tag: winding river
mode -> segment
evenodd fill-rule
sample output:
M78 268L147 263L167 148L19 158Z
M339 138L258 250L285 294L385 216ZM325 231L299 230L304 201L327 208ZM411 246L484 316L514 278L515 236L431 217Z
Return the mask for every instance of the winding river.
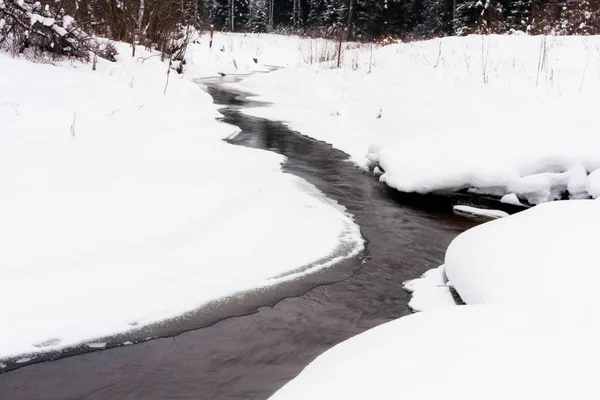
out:
M242 93L233 92L217 84L212 84L207 88L216 102L225 105L223 122L238 125L242 132L230 140L231 144L269 150L286 156L285 172L300 176L315 185L325 194L345 206L354 217L367 241L363 254L320 273L312 275L292 284L233 298L215 305L206 313L201 311L180 320L174 320L143 335L163 337L133 345L75 355L54 361L34 364L0 375L0 399L152 399L163 398L208 399L265 399L300 372L310 361L332 346L363 331L411 312L407 306L409 295L400 288L403 281L417 277L428 269L441 263L447 246L454 237L478 222L452 214L449 198L401 195L383 185L370 173L352 165L345 154L324 143L297 134L281 123L242 115L240 108L251 104Z

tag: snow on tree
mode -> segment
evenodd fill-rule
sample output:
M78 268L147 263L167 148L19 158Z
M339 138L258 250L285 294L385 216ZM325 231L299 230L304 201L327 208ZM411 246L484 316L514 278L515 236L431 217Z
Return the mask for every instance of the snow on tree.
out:
M384 32L385 26L385 20L386 0L356 0L356 21L355 19L356 35L359 37L370 37L379 36Z
M564 29L566 34L594 35L600 33L598 26L600 14L600 0L581 0L567 3L567 8L564 12Z
M513 31L518 31L527 32L529 26L531 22L531 18L532 0L510 0L507 5L507 10L508 14L506 18L506 23L508 30Z
M327 0L308 0L309 7L309 11L307 19L307 24L312 28L317 30L325 27L326 21L326 13L328 6Z
M228 16L228 0L212 0L209 7L209 17L212 24L217 27L222 28L226 27L226 23Z
M270 5L267 0L249 0L249 12L247 25L249 32L265 32L269 30L269 9Z
M38 2L19 0L0 0L0 19L2 27L0 29L0 49L8 50L16 54L24 52L30 48L36 53L44 53L56 56L66 56L89 60L89 51L94 48L95 42L86 33L77 28L72 17L66 14L64 9L51 7L47 3L44 7Z

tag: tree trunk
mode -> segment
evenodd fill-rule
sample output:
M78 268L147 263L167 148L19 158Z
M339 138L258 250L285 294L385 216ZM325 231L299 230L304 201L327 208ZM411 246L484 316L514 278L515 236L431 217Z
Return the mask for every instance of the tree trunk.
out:
M340 31L340 34L338 48L338 52L337 57L338 55L337 62L337 68L340 68L341 66L342 49L343 35L344 32L342 28Z
M185 9L184 0L180 0L180 21L181 25L185 25Z
M145 5L144 0L140 0L140 3L138 13L135 30L133 43L132 44L132 57L135 57L135 53L136 45L140 40L140 33L144 15Z
M456 34L457 29L456 18L456 0L453 0L452 5L452 34Z
M300 0L293 0L293 14L292 19L294 29L299 27L300 17Z
M235 28L234 19L235 21L235 7L234 0L229 0L229 11L230 27L230 31L233 32L234 32Z
M354 4L354 0L349 0L348 16L347 21L347 40L352 40L353 36L353 22Z
M198 0L193 0L193 26L196 28L200 29L199 17L198 12Z

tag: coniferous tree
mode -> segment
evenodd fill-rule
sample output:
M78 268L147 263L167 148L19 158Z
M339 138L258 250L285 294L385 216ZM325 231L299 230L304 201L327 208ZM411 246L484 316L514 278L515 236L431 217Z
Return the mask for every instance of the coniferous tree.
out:
M449 2L444 0L424 0L423 4L421 22L416 28L418 35L422 37L439 36L444 36L452 33L452 6L453 2Z
M386 0L356 0L356 16L355 25L357 38L369 38L379 36L384 33L385 25L385 18Z
M249 12L247 24L249 32L266 32L269 27L269 3L265 0L249 0Z
M506 24L508 30L527 32L529 28L531 21L531 16L532 0L512 0L508 2Z
M209 17L211 22L216 28L220 30L226 28L226 24L228 13L228 0L211 0L209 13Z
M592 35L598 33L598 13L600 10L600 2L597 0L580 0L580 1L568 3L567 9L564 13L565 26L566 34L571 34Z
M480 17L483 10L483 5L482 0L463 0L457 2L455 13L454 29L454 33L458 35L462 35L476 32L478 23L480 21Z
M325 27L326 23L326 17L328 6L327 0L308 0L309 7L309 11L307 19L307 24L311 29L315 31L319 31Z

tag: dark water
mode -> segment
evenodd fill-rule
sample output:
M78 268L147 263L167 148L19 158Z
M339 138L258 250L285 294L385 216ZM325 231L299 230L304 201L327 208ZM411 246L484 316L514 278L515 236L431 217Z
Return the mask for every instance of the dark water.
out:
M372 175L353 166L344 154L323 143L295 134L279 123L240 115L235 106L245 105L244 97L211 88L215 101L233 105L224 111L225 121L239 126L244 131L231 141L236 144L275 151L289 157L284 170L307 179L329 196L345 206L354 216L368 242L365 253L321 275L316 275L294 285L241 298L229 299L230 307L215 307L209 320L190 318L179 325L173 320L159 336L220 321L207 327L186 332L176 336L152 340L130 346L84 354L29 366L0 375L0 399L265 399L297 374L315 357L337 343L372 327L410 313L407 304L410 296L400 288L403 281L417 277L428 269L441 264L446 247L455 236L477 222L452 214L448 200L432 197L402 196L380 184ZM221 319L226 316L251 312L260 304L271 304L250 315ZM330 281L339 281L332 284L318 285Z

